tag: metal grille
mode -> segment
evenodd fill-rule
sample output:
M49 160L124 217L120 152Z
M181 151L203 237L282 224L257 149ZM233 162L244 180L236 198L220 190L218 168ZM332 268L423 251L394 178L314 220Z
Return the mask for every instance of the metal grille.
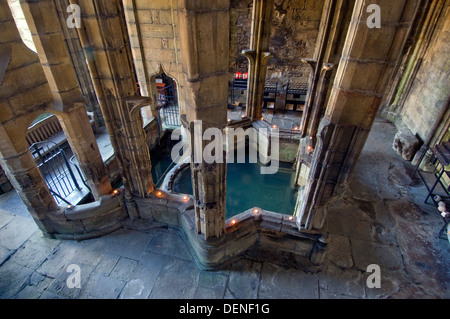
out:
M41 142L35 143L29 148L35 161L43 176L49 189L57 203L65 202L67 204L72 205L66 198L75 191L80 191L81 189L63 149L62 149L55 143L47 141L45 142Z
M168 128L176 128L181 126L180 119L180 115L177 97L176 83L170 78L163 74L159 82L157 82L158 97L159 115L159 119L163 127Z
M160 119L165 127L171 128L176 127L180 127L181 123L180 122L180 118L179 109L178 105L170 105L172 106L167 106L160 109L159 112Z

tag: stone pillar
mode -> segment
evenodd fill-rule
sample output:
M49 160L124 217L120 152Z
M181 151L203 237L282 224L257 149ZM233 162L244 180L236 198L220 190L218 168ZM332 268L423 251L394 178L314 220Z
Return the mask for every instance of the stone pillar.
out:
M70 4L69 0L56 0L54 1L61 23L61 27L70 56L83 96L87 99L87 103L86 107L87 111L92 113L94 121L94 128L98 128L104 126L104 122L98 102L94 87L86 61L86 57L82 48L81 45L77 30L76 28L72 28L67 25L67 19L72 13L67 11L68 7Z
M371 128L395 65L400 57L414 18L419 0L415 1L395 1L373 0L356 2L336 76L324 118L321 121L318 130L318 142L313 157L307 185L298 201L296 212L298 227L308 229L321 229L326 218L327 207L339 193L339 188L344 184L355 165L360 155ZM369 28L367 21L370 15L367 9L370 4L378 4L381 8L382 20L381 28Z
M67 49L56 8L52 0L36 1L22 1L21 5L32 35L40 61L54 98L53 110L60 120L67 138L80 163L80 167L86 178L95 199L112 192L112 188L86 112L85 100L82 95L78 80L72 62L71 57Z
M6 1L0 1L0 28L3 32L0 41L0 163L11 183L21 198L40 229L48 233L54 233L54 229L48 218L48 212L60 212L61 208L57 205L30 153L26 139L27 128L38 115L46 111L52 102L53 98L47 83L37 56L25 46L21 39L10 10Z
M194 161L195 151L204 149L206 143L201 136L195 137L194 130L196 125L195 121L201 121L200 135L208 128L216 128L223 131L227 124L228 67L229 43L229 1L202 1L178 0L179 14L179 28L183 62L183 71L186 85L184 91L186 107L186 125L191 133L191 163L193 187L195 199L196 229L205 239L222 237L225 229L226 191L226 160L224 156L224 163L206 163L203 157L198 162Z
M310 68L310 72L308 90L305 109L302 118L300 130L302 137L297 155L296 176L304 176L300 179L296 179L297 185L304 186L305 174L309 169L311 162L312 152L316 146L318 127L326 106L328 94L329 96L330 86L340 57L338 48L342 45L342 39L348 27L349 11L353 10L354 2L343 0L326 0L323 9L319 32L315 47L314 57L310 59L302 59L303 63L307 64Z
M253 121L261 119L262 115L263 100L268 59L273 55L269 51L269 46L272 22L273 8L273 0L253 0L252 23L250 45L250 49L241 52L248 58L249 62L248 87L247 94L247 116Z
M125 196L130 213L134 218L138 216L133 200L133 196L145 197L151 194L155 188L151 173L150 153L145 141L145 133L140 110L143 106L152 104L151 98L144 98L136 95L137 87L127 40L121 7L118 0L101 0L97 1L85 0L71 0L70 3L80 5L82 27L77 30L87 58L89 70L91 74L99 102L115 153L118 160L126 192Z
M84 104L75 104L73 108L69 111L63 112L58 114L61 125L65 133L69 143L78 161L80 168L84 175L95 199L98 200L102 195L111 194L113 190L107 174L106 169L99 150Z

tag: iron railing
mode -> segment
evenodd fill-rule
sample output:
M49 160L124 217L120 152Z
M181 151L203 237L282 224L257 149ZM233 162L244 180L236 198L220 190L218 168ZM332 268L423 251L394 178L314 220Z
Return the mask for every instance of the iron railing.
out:
M63 149L59 147L56 143L49 141L39 142L32 144L29 148L33 157L45 180L47 185L55 200L58 204L63 202L69 205L73 205L67 199L70 195L76 191L81 191L81 188L76 178L69 162Z

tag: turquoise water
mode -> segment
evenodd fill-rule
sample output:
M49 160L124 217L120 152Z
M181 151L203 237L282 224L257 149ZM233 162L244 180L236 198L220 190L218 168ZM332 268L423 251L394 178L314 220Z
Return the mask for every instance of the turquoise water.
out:
M280 167L277 173L273 175L260 175L260 164L247 164L228 164L227 169L226 219L227 219L254 207L258 207L266 210L289 215L293 214L296 202L297 194L292 188L295 172L292 168L292 164L280 163ZM176 185L174 187L173 191L180 193L193 194L190 168L186 168L181 174Z
M164 147L157 150L152 150L151 155L152 169L151 169L153 180L156 186L156 187L160 187L163 182L165 176L175 165L171 158L169 149Z
M246 164L228 163L227 170L226 219L234 216L254 207L257 207L282 214L292 215L296 204L297 192L293 189L295 170L292 170L292 163L281 163L278 172L272 175L262 175L260 172L260 164L244 163ZM153 180L157 187L160 187L167 172L174 167L170 154L173 143L169 138L163 138L159 147L151 151L152 170ZM181 175L173 189L174 192L193 195L190 167L188 167L180 173Z

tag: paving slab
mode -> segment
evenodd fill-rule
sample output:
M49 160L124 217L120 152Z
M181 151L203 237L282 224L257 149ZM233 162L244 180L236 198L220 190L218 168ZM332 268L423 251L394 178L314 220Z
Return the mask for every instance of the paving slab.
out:
M29 268L19 265L9 260L0 267L0 299L9 299L14 297L27 283L33 272L33 270Z
M4 226L0 230L0 246L12 250L14 250L18 248L29 238L38 230L36 223L31 219L27 219L20 216L16 216L11 220Z
M0 210L18 216L32 220L32 218L26 207L20 197L17 193L16 191L11 191L7 193L7 195L3 198L5 199L0 202Z
M27 241L11 256L11 260L16 263L22 266L26 266L27 267L35 270L40 267L40 266L47 258L53 249L51 248L28 241Z
M107 243L105 251L107 253L125 257L139 261L143 255L150 242L154 235L132 230L120 229L104 237Z
M14 251L10 250L0 246L0 266L9 258Z
M365 287L366 283L364 279L363 273L360 271L349 269L344 270L330 264L326 270L318 274L319 278L319 287L321 291L325 290L328 291L328 294L332 294L341 295L357 299L366 298L365 291Z
M160 232L156 234L151 240L146 250L149 252L164 254L186 260L193 260L188 247L186 243L180 236L179 231L170 229L166 232Z
M168 256L146 252L141 259L132 273L129 280L122 291L120 297L122 299L147 299L152 291L155 284L163 268L169 260Z
M39 274L35 272L33 272L27 284L14 298L17 299L39 299L44 293L53 280L48 277Z
M180 259L172 258L165 265L162 269L158 278L149 297L151 299L192 299L195 294L199 280L200 271L198 270L193 262Z
M120 257L120 258L114 267L109 275L111 277L121 280L125 281L129 281L132 277L133 276L133 272L137 266L139 262L137 260L131 259L124 257Z
M260 279L262 264L258 262L253 262L247 259L242 259L237 261L231 266L228 284L227 289L225 294L225 298L250 299L256 299L258 296L258 294Z
M15 215L5 212L0 210L0 228L2 228L3 227L13 219Z
M380 266L383 270L393 270L400 269L404 268L403 260L401 252L399 247L394 245L384 245L371 242L363 241L356 239L351 239L352 255L355 262L355 267L360 270L366 271L368 266L372 264L376 264Z
M119 280L105 275L101 273L93 273L86 284L82 285L81 292L79 296L80 299L117 299L119 295L126 283L125 281Z
M259 298L266 299L317 299L319 296L318 275L304 272L293 269L286 269L267 262L262 265L261 280L259 291Z
M76 242L68 241L62 241L58 246L54 248L47 258L40 266L36 271L41 274L52 278L56 278L61 272L66 270L68 265L70 265L69 261L70 262L77 252L78 246Z

